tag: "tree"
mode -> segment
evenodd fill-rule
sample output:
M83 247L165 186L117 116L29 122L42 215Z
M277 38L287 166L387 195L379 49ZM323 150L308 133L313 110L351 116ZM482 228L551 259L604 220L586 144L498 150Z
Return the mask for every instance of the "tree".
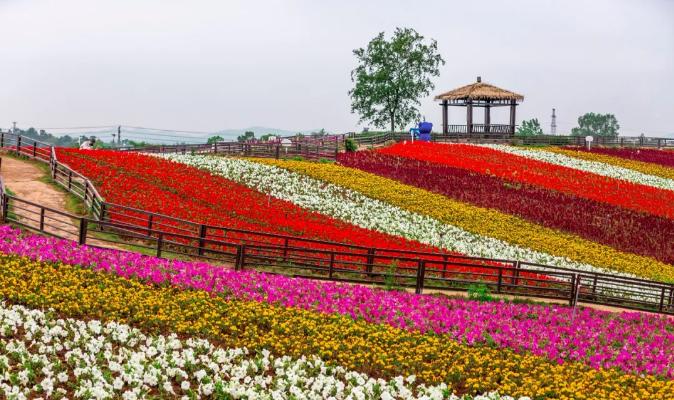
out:
M208 137L207 144L213 144L217 142L221 142L224 141L224 138L218 135L214 136Z
M327 133L324 128L323 128L318 131L312 132L311 131L311 136L314 138L319 138L327 135Z
M540 124L537 118L529 120L523 120L521 125L517 131L517 135L524 136L528 136L543 135L543 131L540 126Z
M265 134L260 137L260 140L263 141L268 141L276 138L276 136L275 134L269 133L270 134Z
M572 129L571 136L596 136L617 137L618 135L619 125L617 119L613 114L605 114L587 113L578 118L578 127Z
M245 133L244 131L244 135L238 136L237 140L240 142L244 142L249 140L253 140L255 139L255 135L254 132L250 131L246 131Z
M437 50L437 42L431 39L429 43L425 43L424 38L413 29L397 27L391 39L386 41L383 31L369 42L366 48L355 49L353 53L358 61L358 66L350 73L354 87L349 92L352 101L351 112L360 114L360 122L366 121L384 129L388 124L392 133L397 127L402 128L408 123L420 119L418 108L420 104L419 98L429 95L434 86L430 78L439 76L439 66L445 63Z

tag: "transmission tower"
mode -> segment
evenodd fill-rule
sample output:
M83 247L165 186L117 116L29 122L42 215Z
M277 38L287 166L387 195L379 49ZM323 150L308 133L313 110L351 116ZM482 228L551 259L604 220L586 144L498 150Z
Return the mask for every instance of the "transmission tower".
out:
M556 135L556 127L557 129L556 119L555 108L552 109L551 124L551 133L552 135Z

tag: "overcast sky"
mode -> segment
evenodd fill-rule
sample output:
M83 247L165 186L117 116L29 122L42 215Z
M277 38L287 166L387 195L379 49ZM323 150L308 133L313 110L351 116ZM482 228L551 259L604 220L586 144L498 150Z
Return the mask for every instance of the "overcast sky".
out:
M587 112L614 113L622 126L621 134L660 136L674 131L674 0L552 1L532 0L492 1L278 1L230 1L60 0L56 1L0 0L0 128L8 128L13 120L21 126L42 128L118 124L205 131L258 125L295 130L322 128L340 132L360 129L357 116L350 113L350 72L354 66L353 48L362 47L381 30L390 33L397 27L412 27L425 37L437 39L445 63L433 94L473 82L478 74L487 82L525 95L517 120L538 117L547 133L553 106L558 110L558 131L569 131L580 114ZM422 100L422 113L439 128L441 108L429 97ZM466 123L463 109L449 110L453 123ZM507 122L507 115L495 114L492 123Z

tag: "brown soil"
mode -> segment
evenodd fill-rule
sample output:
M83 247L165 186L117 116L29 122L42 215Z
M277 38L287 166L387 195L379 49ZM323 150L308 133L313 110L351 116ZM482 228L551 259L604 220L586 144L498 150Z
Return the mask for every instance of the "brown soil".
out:
M26 161L11 157L2 157L0 172L6 187L10 189L17 197L37 204L42 206L61 211L66 213L66 194L40 179L45 178L45 173L32 162ZM71 218L51 212L45 212L45 231L60 236L73 240L77 239L77 229L76 222ZM38 208L27 204L14 204L13 211L19 219L32 226L36 226L40 217Z

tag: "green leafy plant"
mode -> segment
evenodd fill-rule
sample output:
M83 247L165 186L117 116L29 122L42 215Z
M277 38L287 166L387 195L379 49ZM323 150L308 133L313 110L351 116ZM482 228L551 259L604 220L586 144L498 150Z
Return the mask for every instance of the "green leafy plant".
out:
M400 288L396 281L395 273L398 267L398 264L396 260L393 260L389 266L384 276L384 288L387 290L396 290L400 289Z
M517 136L532 136L543 135L543 131L537 118L529 120L524 120L521 125L517 130Z
M489 289L485 284L473 284L468 287L468 295L469 299L473 300L482 301L492 301L493 298Z
M345 142L345 148L347 152L353 152L357 150L358 148L358 146L354 140L350 138L347 138Z

